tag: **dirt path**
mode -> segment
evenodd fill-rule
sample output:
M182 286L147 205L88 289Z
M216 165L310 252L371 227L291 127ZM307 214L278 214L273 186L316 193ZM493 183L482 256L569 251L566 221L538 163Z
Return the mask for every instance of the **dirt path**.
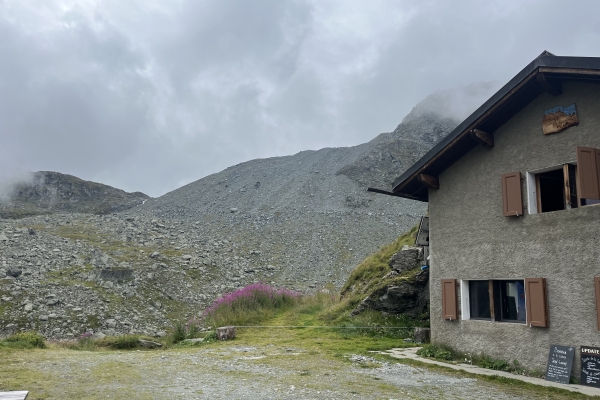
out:
M429 399L511 399L554 398L547 394L503 384L498 385L461 375L436 371L363 356L342 355L330 356L316 351L275 345L248 346L217 344L215 346L159 351L131 351L89 352L65 350L45 350L2 353L3 361L0 366L0 390L31 390L29 399L233 399Z

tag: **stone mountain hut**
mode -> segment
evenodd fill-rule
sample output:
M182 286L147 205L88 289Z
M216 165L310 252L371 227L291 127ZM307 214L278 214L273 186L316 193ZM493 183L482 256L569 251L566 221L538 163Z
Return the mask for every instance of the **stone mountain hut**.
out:
M600 58L558 56L543 52L394 182L391 194L428 203L429 221L431 339L434 344L444 344L464 353L482 353L508 361L518 360L523 367L545 371L550 345L555 344L575 347L578 354L581 345L600 346L600 145ZM579 357L577 353L572 374L579 376Z

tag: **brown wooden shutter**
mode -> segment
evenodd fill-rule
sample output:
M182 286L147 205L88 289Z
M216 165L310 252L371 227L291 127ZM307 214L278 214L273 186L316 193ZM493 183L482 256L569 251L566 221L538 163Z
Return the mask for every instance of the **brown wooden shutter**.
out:
M579 183L579 197L582 198L600 200L599 170L600 166L600 150L594 148L577 146L576 150L577 156L577 167Z
M442 279L442 315L444 319L454 320L458 319L457 292L456 287L457 287L457 283L456 279Z
M521 172L513 172L502 175L502 184L503 208L504 216L516 216L523 215L523 209L521 185Z
M546 292L546 282L545 278L526 278L525 281L526 308L527 316L527 323L529 326L544 327L548 327L548 312Z
M597 320L598 330L600 330L600 277L594 277L595 291L596 306Z

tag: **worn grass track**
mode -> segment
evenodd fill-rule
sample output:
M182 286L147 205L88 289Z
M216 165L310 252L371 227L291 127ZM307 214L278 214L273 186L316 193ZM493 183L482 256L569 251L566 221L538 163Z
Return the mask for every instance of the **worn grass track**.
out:
M24 350L0 349L0 390L30 390L30 399L177 399L226 398L230 399L295 398L336 398L384 399L397 398L430 399L446 398L545 399L586 398L581 395L538 387L508 380L478 379L466 374L398 362L382 355L369 352L405 345L403 340L354 334L330 328L262 329L245 328L237 330L238 337L233 341L213 343L196 347L173 347L165 350L143 351L74 351L50 345L48 349ZM316 313L298 309L278 315L263 325L289 325L312 326L322 325Z

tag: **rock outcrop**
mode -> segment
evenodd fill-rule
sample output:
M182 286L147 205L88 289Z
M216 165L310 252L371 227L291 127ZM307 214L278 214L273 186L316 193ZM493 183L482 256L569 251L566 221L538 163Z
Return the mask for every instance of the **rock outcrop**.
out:
M352 315L356 315L368 309L382 312L393 315L400 314L404 314L414 318L421 318L429 313L429 270L423 270L416 274L413 279L384 286L375 290L369 295L352 311Z
M421 247L405 246L400 251L392 255L390 259L389 264L390 268L398 273L400 273L411 270L422 264L423 258L423 250Z
M401 250L393 254L389 261L390 271L381 279L381 283L374 287L351 313L351 315L357 315L369 309L390 314L404 314L414 318L422 318L429 314L429 269L421 269L423 251L421 247L404 246ZM365 286L370 286L367 281Z
M104 214L123 211L142 204L151 197L140 192L128 193L110 186L90 181L86 181L70 175L47 171L40 171L32 174L29 180L15 184L6 197L0 199L0 218L20 218L28 216L61 212Z

